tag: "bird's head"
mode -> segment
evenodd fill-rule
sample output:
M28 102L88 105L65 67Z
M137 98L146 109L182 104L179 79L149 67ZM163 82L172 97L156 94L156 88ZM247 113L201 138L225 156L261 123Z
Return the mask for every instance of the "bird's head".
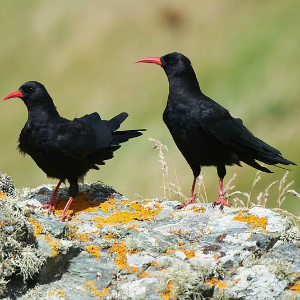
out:
M29 81L25 83L18 89L18 90L9 94L5 97L3 98L3 102L4 101L11 98L20 98L24 101L25 105L29 108L36 106L39 106L40 104L49 102L49 98L52 100L44 86L40 83L35 81Z
M167 75L168 76L177 75L181 75L188 71L192 69L192 66L190 61L187 57L180 53L174 52L173 52L160 57L149 57L138 60L137 59L136 63L144 62L142 63L152 63L156 64L161 65Z

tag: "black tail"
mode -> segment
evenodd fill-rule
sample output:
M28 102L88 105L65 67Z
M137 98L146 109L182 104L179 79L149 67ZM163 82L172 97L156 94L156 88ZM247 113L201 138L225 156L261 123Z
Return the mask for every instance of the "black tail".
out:
M255 157L245 157L241 160L247 164L255 168L264 172L271 173L272 173L270 170L265 167L258 164L255 160L259 161L268 165L273 165L280 168L287 169L282 167L277 165L277 164L288 165L296 165L295 163L289 160L285 159L282 155L279 150L276 149L262 141L263 140L257 139L260 141L260 145L262 150L258 151L255 153Z
M112 145L117 145L117 144L125 142L132 138L138 137L142 135L143 133L140 131L146 131L146 129L140 129L138 130L130 130L120 131L116 131L112 133L113 139Z
M112 120L107 121L103 121L105 122L107 126L110 130L112 132L118 129L119 128L121 123L128 117L128 113L124 112L121 113L111 119Z

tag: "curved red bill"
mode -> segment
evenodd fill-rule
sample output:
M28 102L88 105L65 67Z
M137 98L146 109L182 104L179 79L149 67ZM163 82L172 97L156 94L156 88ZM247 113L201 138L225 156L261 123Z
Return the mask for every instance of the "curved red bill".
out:
M18 90L16 91L11 93L5 97L4 97L2 101L4 101L11 98L18 98L16 97L21 98L25 96L21 93L22 92Z
M162 63L160 57L149 57L145 58L135 61L135 63L141 63L139 62L148 63L156 63L154 64L162 65Z

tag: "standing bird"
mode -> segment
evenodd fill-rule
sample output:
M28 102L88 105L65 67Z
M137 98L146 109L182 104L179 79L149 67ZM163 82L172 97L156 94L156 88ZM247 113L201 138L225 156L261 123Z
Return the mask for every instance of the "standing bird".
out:
M21 98L25 104L28 110L28 119L19 137L19 143L18 147L21 153L30 155L39 167L46 173L48 177L59 179L59 182L52 195L50 201L44 208L48 207L48 213L54 212L56 206L60 199L56 197L60 184L66 180L70 183L69 194L70 197L59 219L63 221L66 217L66 213L72 202L78 194L78 180L82 178L91 169L99 169L98 165L104 165L106 160L113 158L113 152L120 148L120 144L138 136L142 135L141 130L134 130L116 131L120 125L129 115L124 111L110 120L102 120L97 112L72 120L73 121L61 117L57 111L52 99L45 88L40 82L30 81L24 84L16 91L6 96L3 101L10 98Z
M189 59L180 53L170 53L160 57L150 57L141 59L135 62L154 63L160 65L164 70L168 78L169 84L169 94L166 108L163 114L163 119L169 130L177 146L187 161L193 172L194 177L189 200L178 208L181 208L191 203L195 203L194 196L194 191L196 179L199 176L202 166L216 166L219 179L219 200L213 205L220 205L221 210L224 206L231 206L225 201L223 190L223 180L226 174L226 165L230 166L235 164L241 166L241 161L258 170L269 173L273 172L257 163L256 160L269 165L284 164L282 165L296 164L284 158L278 150L272 147L256 137L243 125L243 121L238 118L234 118L230 115L229 111L202 93L193 68Z

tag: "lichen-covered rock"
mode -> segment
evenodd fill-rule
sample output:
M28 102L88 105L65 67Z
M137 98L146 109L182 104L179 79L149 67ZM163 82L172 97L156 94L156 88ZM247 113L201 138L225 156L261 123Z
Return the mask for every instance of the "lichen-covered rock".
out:
M40 207L49 201L51 193L54 187L46 186L30 190L17 191L18 201L11 198L1 201L0 220L1 224L0 233L5 232L5 239L13 238L14 243L23 245L23 249L31 253L32 269L25 269L20 260L16 260L12 267L1 267L0 288L1 295L28 299L159 299L299 299L300 291L300 233L286 218L281 215L263 207L243 208L225 208L223 212L209 203L190 205L179 211L175 208L179 202L162 199L133 201L126 199L112 189L100 184L85 184L68 213L73 213L72 221L62 223L56 219L67 201L66 189L61 189L60 194L63 200L58 205L55 216L50 216ZM20 255L20 246L14 248L10 246L10 259ZM7 250L1 245L2 252L8 257Z

